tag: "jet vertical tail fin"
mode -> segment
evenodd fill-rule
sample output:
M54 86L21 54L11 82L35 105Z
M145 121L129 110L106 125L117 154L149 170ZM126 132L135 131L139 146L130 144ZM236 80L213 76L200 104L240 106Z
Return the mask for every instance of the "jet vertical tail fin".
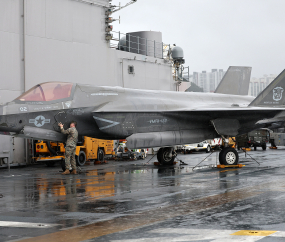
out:
M271 107L276 106L285 105L285 93L283 93L285 89L285 70L283 70L271 83L271 84L266 87L249 105L250 106L269 106Z
M215 93L229 94L236 95L248 95L248 91L251 74L251 67L234 66L230 66L219 84L215 91Z

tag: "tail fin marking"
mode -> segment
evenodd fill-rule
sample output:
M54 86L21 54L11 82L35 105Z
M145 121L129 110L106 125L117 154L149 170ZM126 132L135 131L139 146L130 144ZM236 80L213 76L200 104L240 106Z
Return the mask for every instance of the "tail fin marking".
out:
M250 106L269 106L271 107L276 106L285 105L285 91L284 93L285 87L285 68L271 83L271 84L266 87L249 105Z

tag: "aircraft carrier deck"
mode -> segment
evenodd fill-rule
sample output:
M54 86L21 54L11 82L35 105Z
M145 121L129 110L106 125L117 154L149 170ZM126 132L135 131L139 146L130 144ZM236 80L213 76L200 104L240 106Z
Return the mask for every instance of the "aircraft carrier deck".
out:
M153 165L156 157L146 164L152 156L148 156L146 160L134 161L111 161L107 164L84 166L82 174L76 175L61 175L60 166L48 167L41 165L1 170L0 211L0 241L51 242L64 241L95 241L114 242L127 241L131 242L150 241L208 241L258 241L266 242L285 241L285 147L274 150L260 150L248 152L261 164L259 165L240 151L240 158L243 168L230 168L220 169L207 167L206 165L216 165L216 152L200 165L200 169L192 171L193 167L209 154L202 152L177 156L189 165L179 165L179 163L172 167L158 167Z

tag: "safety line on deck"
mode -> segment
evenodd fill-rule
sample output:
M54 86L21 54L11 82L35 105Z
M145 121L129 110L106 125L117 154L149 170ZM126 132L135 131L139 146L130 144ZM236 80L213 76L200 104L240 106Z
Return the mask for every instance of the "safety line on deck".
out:
M0 221L0 227L14 227L31 228L50 228L52 227L57 226L60 224L55 224L39 223L23 222L7 221Z

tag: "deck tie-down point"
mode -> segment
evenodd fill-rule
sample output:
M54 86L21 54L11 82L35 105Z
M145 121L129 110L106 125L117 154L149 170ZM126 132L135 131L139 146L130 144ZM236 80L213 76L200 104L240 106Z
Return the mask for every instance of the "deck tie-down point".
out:
M259 166L260 164L260 163L250 155L245 151L247 150L242 149L242 150L245 154L245 158L248 154L249 157L257 163L258 163Z

